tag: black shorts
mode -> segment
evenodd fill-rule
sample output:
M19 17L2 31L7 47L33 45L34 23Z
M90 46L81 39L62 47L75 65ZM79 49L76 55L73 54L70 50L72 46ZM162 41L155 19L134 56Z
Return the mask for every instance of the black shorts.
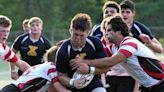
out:
M8 84L10 85L6 85L6 86L2 88L0 92L20 92L18 88L13 84Z
M108 91L106 92L133 92L135 83L135 81L132 77L128 76L106 76L106 83L110 85L110 87L105 89Z
M153 86L149 88L147 88L143 86L140 87L140 89L141 91L139 92L164 92L164 81L159 84L154 86Z

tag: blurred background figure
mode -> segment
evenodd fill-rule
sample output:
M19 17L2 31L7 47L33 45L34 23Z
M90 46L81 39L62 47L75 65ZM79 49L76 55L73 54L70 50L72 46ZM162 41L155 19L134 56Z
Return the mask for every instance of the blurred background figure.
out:
M43 30L42 31L43 27L43 21L38 17L33 17L29 20L28 25L28 26L31 32L24 34L21 35L17 37L12 45L12 49L16 54L19 50L20 54L20 55L22 59L22 60L26 61L28 64L32 66L43 63L44 62L43 58L44 52L45 54L47 49L48 50L51 46L50 42L41 34ZM16 71L15 66L11 64L10 66L11 70L14 70L11 73L11 78L15 80L21 75L22 75L22 71L18 70L18 72Z
M28 24L29 20L30 19L24 19L22 23L22 27L25 32L25 33L29 33L30 31Z

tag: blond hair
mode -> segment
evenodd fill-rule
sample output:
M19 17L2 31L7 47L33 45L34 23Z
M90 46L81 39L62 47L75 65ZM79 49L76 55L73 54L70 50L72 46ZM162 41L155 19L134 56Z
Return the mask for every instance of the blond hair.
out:
M44 60L50 62L54 62L55 64L55 56L58 49L58 47L59 46L55 45L53 46L47 50L47 51L44 56Z
M23 30L24 28L25 30L25 25L27 24L28 26L29 19L24 19L22 23Z
M41 18L37 17L34 17L30 18L30 19L28 23L28 26L31 27L31 24L36 23L41 23L39 24L43 25L43 22Z

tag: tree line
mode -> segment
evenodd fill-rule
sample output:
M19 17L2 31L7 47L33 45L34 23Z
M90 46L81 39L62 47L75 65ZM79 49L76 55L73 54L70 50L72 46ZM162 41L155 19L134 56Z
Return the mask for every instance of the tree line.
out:
M13 21L13 25L12 30L21 30L22 28L21 24L24 19L29 18L35 16L37 16L43 19L44 25L44 30L50 31L54 31L62 36L68 35L69 33L68 31L64 32L60 32L61 29L69 29L69 25L72 18L75 14L81 12L88 13L92 18L92 20L93 24L100 23L102 19L102 7L105 1L109 1L107 0L0 0L0 14L2 14L8 16ZM164 22L164 16L163 18L164 12L163 4L164 6L164 0L132 0L135 2L136 6L136 15L135 19L142 22L148 26L163 26ZM123 0L114 0L119 3Z

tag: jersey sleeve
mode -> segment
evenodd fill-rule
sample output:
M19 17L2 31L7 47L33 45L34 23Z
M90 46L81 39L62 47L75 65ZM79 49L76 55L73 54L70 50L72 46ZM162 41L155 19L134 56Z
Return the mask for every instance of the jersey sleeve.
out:
M8 61L9 62L17 62L19 58L18 58L14 52L6 45L4 53L4 60Z
M93 28L91 33L90 36L94 36L99 38L100 40L102 38L103 34L100 30L100 25L95 25Z
M151 40L152 39L154 38L154 37L150 29L145 25L141 23L137 22L135 23L138 24L142 32L143 33L149 36Z
M48 39L44 37L43 38L45 42L45 47L47 51L51 46L51 45Z
M53 63L48 71L48 73L47 73L50 78L51 78L51 82L54 83L58 81L58 73L54 64Z
M102 58L107 56L104 50L102 42L97 38L93 40L94 44L96 48L96 52L95 50L96 54L96 58Z
M128 58L134 54L132 53L135 53L137 51L138 47L136 43L132 42L126 42L128 43L123 43L120 47L118 51L118 52L123 54Z
M14 41L11 47L15 49L16 50L20 50L21 47L22 37L21 35L17 37Z
M64 43L63 44L58 50L56 54L56 67L59 72L63 73L67 73L69 69L68 70L69 66L69 59L67 51L67 48Z

